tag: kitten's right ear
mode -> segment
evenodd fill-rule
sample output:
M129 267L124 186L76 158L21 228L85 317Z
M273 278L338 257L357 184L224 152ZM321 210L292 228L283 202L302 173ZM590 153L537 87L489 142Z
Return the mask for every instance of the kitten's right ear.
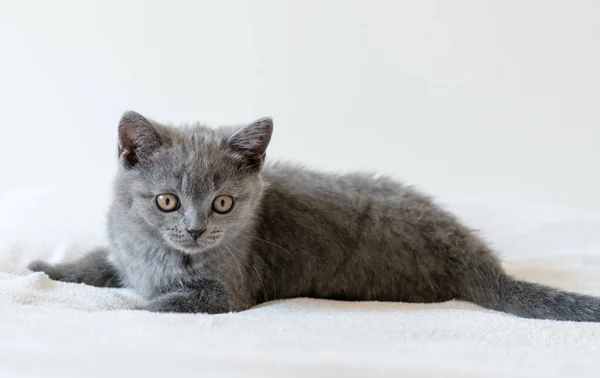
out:
M158 149L164 144L164 139L158 130L151 122L141 115L133 111L129 111L123 114L119 123L118 132L119 139L118 152L119 159L125 168L131 168L146 160Z

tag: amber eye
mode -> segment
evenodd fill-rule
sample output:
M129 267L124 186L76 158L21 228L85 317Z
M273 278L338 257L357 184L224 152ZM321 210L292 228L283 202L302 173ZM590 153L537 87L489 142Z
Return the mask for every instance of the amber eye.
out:
M167 212L176 211L179 207L179 200L177 196L169 193L164 193L166 194L161 194L156 197L156 203L160 210Z
M212 206L213 210L218 213L224 214L228 212L232 209L234 202L233 198L231 196L227 195L218 195L214 200Z

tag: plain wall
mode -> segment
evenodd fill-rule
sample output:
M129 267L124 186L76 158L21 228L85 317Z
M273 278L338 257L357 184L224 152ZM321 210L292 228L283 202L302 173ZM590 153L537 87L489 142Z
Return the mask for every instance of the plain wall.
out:
M210 124L238 123L269 115L277 122L268 158L298 161L317 168L341 171L372 170L393 175L444 198L468 196L515 199L585 207L600 207L600 2L596 0L552 1L399 1L304 0L292 1L0 1L0 144L1 190L16 190L29 185L80 185L108 189L116 166L116 125L122 112L130 108L162 121L204 121Z

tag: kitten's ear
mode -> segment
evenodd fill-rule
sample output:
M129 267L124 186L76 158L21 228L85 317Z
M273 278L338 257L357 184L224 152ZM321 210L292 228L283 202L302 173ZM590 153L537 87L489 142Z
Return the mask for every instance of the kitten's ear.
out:
M257 170L261 168L265 159L267 147L270 141L273 129L273 120L270 118L262 118L241 129L236 132L228 139L228 143L231 148L242 155L246 162L248 169Z
M156 128L151 122L141 115L132 111L128 111L122 115L118 128L119 144L118 149L119 159L125 168L131 168L147 159L158 149L164 144L164 139Z

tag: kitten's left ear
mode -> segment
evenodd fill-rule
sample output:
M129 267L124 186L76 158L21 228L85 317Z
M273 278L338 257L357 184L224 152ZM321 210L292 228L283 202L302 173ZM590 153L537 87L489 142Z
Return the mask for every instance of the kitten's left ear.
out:
M239 130L230 137L227 142L230 147L235 151L241 154L245 160L248 167L253 170L257 170L261 168L265 159L267 147L270 141L273 129L273 120L270 118L262 118Z

